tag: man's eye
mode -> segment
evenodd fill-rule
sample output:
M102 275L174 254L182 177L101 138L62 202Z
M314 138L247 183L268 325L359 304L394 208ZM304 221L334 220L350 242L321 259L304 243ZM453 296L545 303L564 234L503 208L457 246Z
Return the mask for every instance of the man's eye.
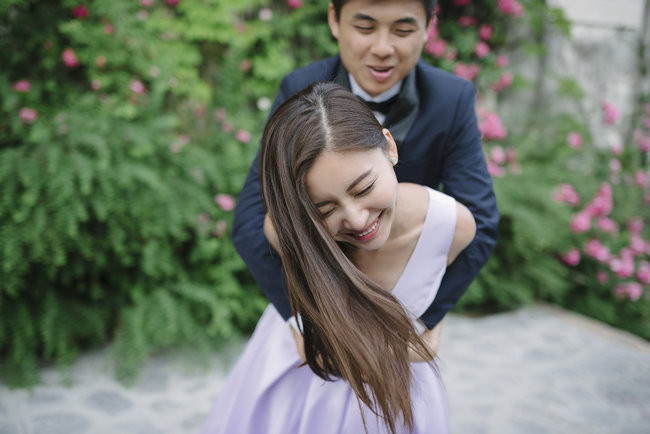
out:
M360 32L367 33L372 31L373 29L372 27L364 26L356 26L356 29L360 31Z
M413 33L414 31L411 29L397 29L396 32L397 35L402 36L407 36Z

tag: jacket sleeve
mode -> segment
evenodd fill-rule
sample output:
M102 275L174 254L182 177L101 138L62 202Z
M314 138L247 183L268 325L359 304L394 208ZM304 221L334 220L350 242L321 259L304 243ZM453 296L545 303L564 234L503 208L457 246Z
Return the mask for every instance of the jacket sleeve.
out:
M291 317L291 309L288 294L279 256L270 245L263 232L263 225L265 212L260 195L258 153L250 167L249 172L238 199L234 217L232 236L234 246L244 261L256 281L266 296L285 320ZM273 113L290 95L286 89L284 81L269 113Z
M476 222L477 230L475 237L468 247L464 250L448 268L444 276L434 302L421 317L427 327L432 328L450 311L469 286L489 257L496 243L499 214L493 189L491 177L488 172L481 144L481 136L478 126L474 107L475 103L475 91L473 85L467 83L460 95L453 120L448 142L446 143L441 180L444 192L469 208Z

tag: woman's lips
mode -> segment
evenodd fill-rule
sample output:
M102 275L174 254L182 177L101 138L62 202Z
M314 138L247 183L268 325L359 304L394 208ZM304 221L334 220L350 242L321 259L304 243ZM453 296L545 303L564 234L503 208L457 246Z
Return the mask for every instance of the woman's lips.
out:
M355 240L362 241L367 241L375 237L379 230L381 223L381 219L383 212L378 217L376 221L367 229L363 232L354 234L350 234Z
M376 67L368 66L369 70L374 79L380 82L383 82L389 79L395 69L392 67Z

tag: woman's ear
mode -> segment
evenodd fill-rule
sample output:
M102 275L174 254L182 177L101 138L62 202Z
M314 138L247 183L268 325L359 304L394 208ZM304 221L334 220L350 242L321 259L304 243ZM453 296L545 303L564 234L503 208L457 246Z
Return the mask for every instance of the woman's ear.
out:
M389 159L394 166L397 163L398 159L397 145L390 132L388 129L384 128L382 132L388 143L386 151Z

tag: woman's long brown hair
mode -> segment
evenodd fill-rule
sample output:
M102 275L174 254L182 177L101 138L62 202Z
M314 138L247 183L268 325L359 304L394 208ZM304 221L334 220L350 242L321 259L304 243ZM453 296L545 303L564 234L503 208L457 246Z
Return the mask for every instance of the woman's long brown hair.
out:
M419 337L400 303L389 291L372 281L354 265L324 227L321 215L308 196L305 178L317 157L325 150L340 152L378 148L386 149L387 143L381 127L370 110L348 91L333 83L316 83L290 98L273 113L265 128L260 155L261 193L279 240L279 250L286 276L293 313L300 314L302 320L306 362L314 373L326 380L341 376L348 381L359 400L385 421L388 429L394 433L400 424L413 430L413 416L410 395L411 373L408 354L409 346L423 357L433 357Z

